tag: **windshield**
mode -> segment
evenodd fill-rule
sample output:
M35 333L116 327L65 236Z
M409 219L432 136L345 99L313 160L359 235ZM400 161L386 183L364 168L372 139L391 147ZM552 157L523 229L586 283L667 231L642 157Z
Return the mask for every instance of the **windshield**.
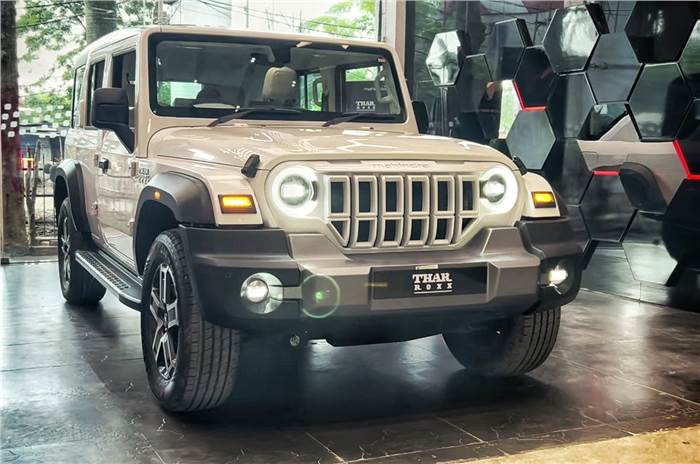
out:
M388 51L379 48L267 39L259 39L193 35L155 34L149 43L150 65L150 101L153 112L161 116L218 118L241 109L274 108L299 111L251 111L240 119L272 119L324 121L351 113L361 113L357 121L405 122L405 113L392 56Z

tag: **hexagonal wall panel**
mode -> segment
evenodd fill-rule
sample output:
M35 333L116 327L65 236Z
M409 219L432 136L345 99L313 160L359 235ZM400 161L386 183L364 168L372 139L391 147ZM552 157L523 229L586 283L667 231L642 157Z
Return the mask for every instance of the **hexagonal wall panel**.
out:
M579 140L598 140L605 134L619 121L627 114L626 104L622 103L603 103L605 104L594 105L582 129Z
M677 60L698 17L698 3L681 1L637 1L625 27L625 31L636 54L639 61L646 63L659 63Z
M462 64L469 48L468 40L466 34L462 31L450 31L436 34L429 50L426 62L431 78L436 86L454 85L457 79Z
M682 155L684 158L688 168L688 172L693 176L700 176L700 99L696 99L693 103L681 126L678 135L678 143L682 151Z
M595 100L584 72L560 76L557 80L553 91L549 98L547 106L554 130L558 137L574 138L578 136L585 121L591 109L595 103Z
M700 97L700 21L697 21L688 41L685 46L680 58L679 63L687 82L691 88L696 97Z
M541 170L555 142L555 136L545 111L521 111L517 116L507 136L506 140L511 156L520 158L528 169Z
M486 89L487 83L492 81L491 75L484 54L467 56L464 60L461 71L455 84L458 94L460 109L463 111L477 111L484 93Z
M499 136L500 122L501 120L502 82L489 82L480 103L478 112L480 125L485 138L490 139L497 139Z
M700 227L700 215L696 214L697 206L700 202L700 182L687 179L682 182L668 206L664 215L663 239L670 256L691 266L700 266L700 242L697 231Z
M555 71L559 73L583 70L596 43L600 34L607 31L598 29L603 27L604 19L594 20L591 15L602 16L602 11L596 5L581 5L573 7L557 9L550 23L543 39L543 46Z
M642 140L670 140L674 138L692 100L692 95L682 76L680 69L676 63L646 65L642 71L630 97L629 106L638 131Z
M546 106L546 102L557 77L543 48L539 47L528 47L523 53L521 60L515 75L514 80L522 108L541 107Z
M663 215L648 214L639 212L635 217L623 241L623 247L634 276L637 280L663 284L667 282L677 264L676 260L671 257L665 246L662 238L663 228Z
M569 216L576 240L584 252L590 244L590 236L579 206L577 205L567 205Z
M632 12L634 2L629 0L615 1L606 1L608 0L597 3L602 9L606 23L610 33L623 32L628 19Z
M626 230L635 211L628 199L618 176L602 175L594 175L583 197L581 208L592 239L602 241L620 242Z
M602 34L591 57L587 71L587 75L594 94L598 102L626 101L631 91L641 66L624 33Z
M492 72L494 80L508 80L513 79L525 47L533 45L524 19L509 19L511 20L501 21L494 24L491 32L485 39L488 64Z
M563 140L557 142L548 157L544 165L544 175L567 204L579 204L588 185L592 174L588 168L576 140Z

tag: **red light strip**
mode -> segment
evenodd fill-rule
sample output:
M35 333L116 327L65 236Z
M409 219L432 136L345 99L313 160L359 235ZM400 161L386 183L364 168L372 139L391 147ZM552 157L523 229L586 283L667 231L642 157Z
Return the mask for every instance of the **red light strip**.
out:
M523 100L518 86L515 80L512 81L522 112L523 111L544 111L546 107L544 106L534 106L528 107L525 105Z
M684 153L680 144L678 140L673 140L673 146L680 161L683 167L687 177L690 180L700 180L700 174L693 174L690 170Z
M604 177L613 176L617 176L619 175L619 171L609 170L593 170L593 175L596 176Z

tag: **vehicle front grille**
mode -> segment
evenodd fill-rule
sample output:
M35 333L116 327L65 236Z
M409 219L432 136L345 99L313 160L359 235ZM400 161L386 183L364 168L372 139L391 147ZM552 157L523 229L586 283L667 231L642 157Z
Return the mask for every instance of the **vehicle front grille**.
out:
M327 176L327 223L342 247L353 249L415 247L449 245L459 242L473 220L478 214L478 180L476 176L443 174L413 175L396 174L378 175L367 174L347 175L333 175Z

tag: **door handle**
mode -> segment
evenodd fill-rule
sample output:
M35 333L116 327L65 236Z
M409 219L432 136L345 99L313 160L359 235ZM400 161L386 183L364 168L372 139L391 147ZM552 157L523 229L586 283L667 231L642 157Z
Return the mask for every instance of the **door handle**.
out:
M98 167L104 174L109 168L109 164L110 166L109 160L105 158L102 159L98 161Z

